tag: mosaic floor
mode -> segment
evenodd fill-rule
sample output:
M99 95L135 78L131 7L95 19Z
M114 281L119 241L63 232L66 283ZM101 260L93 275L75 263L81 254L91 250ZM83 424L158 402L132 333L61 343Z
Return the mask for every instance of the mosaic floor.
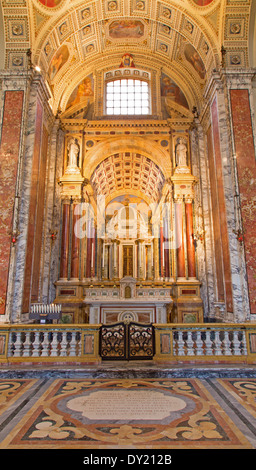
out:
M41 377L37 378L0 378L0 449L155 449L256 449L256 378L158 378L80 378L58 378Z

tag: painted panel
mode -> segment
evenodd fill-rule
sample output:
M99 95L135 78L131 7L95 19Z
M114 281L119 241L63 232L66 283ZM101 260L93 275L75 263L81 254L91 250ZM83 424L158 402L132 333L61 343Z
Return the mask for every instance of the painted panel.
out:
M23 91L6 91L5 95L1 142L0 153L0 280L0 314L4 314L5 310L7 287L10 251L11 245L11 237L10 233L12 229L13 211L17 173L20 141L20 136L22 121L23 97Z

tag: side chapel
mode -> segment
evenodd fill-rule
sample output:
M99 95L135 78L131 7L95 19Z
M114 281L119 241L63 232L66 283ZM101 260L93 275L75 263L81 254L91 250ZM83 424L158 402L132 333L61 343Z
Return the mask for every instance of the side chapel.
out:
M2 0L0 10L0 103L0 217L0 323L26 323L35 304L61 304L62 315L71 323L111 323L122 321L149 323L249 322L256 319L256 165L255 161L256 51L255 2L247 0L52 0Z

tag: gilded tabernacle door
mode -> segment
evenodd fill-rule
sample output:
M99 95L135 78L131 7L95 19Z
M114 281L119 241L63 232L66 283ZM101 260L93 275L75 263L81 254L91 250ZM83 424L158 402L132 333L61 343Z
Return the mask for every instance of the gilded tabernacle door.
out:
M131 245L124 245L123 248L123 277L128 276L134 277L133 276L133 246Z

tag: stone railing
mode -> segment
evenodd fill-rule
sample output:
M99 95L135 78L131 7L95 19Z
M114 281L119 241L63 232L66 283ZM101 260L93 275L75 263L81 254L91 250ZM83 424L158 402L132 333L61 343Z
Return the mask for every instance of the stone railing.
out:
M217 324L165 324L159 324L155 325L156 354L155 359L159 361L186 362L239 362L252 363L256 362L256 325L248 323L244 324Z
M0 362L41 361L67 361L94 362L99 360L99 331L100 325L66 325L58 324L54 325L50 324L45 325L32 324L28 325L11 325L6 327L0 326Z
M155 352L154 361L168 363L190 362L217 363L225 362L234 363L256 363L256 324L247 323L245 324L155 324ZM71 361L85 363L100 362L99 347L100 325L90 324L69 325L65 324L48 324L44 325L38 324L20 325L0 325L0 363L27 362L52 362Z

